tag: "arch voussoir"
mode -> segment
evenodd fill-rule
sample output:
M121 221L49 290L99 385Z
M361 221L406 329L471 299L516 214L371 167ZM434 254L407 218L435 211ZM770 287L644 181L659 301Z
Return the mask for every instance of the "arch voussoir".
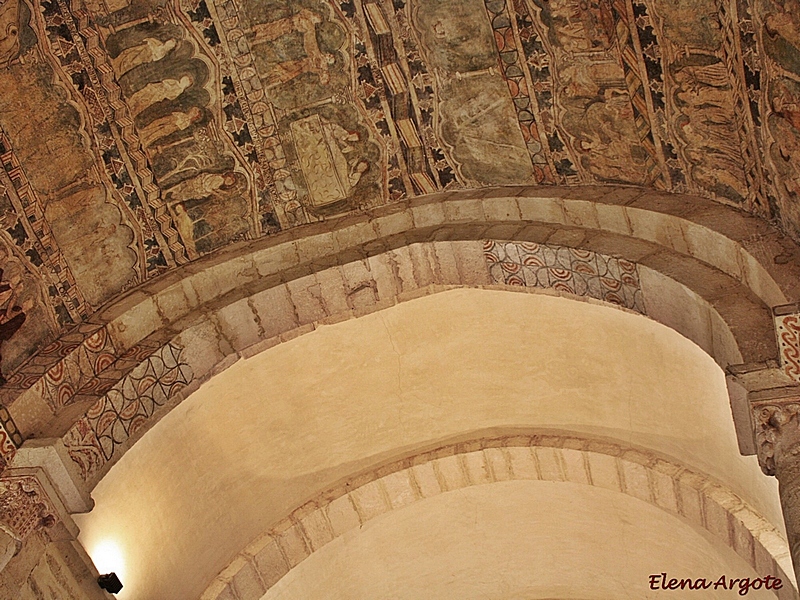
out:
M722 366L778 360L770 309L795 291L777 282L792 279L775 264L760 263L739 242L689 219L694 215L716 224L717 215L693 209L678 217L673 212L692 203L678 202L673 206L637 188L585 189L500 188L419 198L362 215L310 226L222 252L136 290L94 315L95 324L83 326L15 374L3 392L9 418L2 423L12 442L3 446L3 458L9 466L20 443L29 436L63 438L89 490L126 449L172 407L214 373L235 361L327 324L354 317L424 295L466 286L562 294L632 310L672 327L704 348ZM742 237L753 218L706 201L741 222L734 233ZM183 368L155 370L166 353L179 357ZM562 270L567 280L541 275ZM120 404L133 419L117 417ZM688 311L697 317L691 324L681 316ZM139 397L125 397L139 385ZM502 258L490 249L507 248ZM590 263L595 272L583 272Z
M337 538L356 531L378 517L436 496L479 485L495 485L510 481L537 481L599 487L630 496L655 506L719 540L759 573L770 573L788 582L791 568L788 546L776 529L743 500L720 483L669 458L644 449L628 447L609 441L548 432L479 437L409 456L353 476L301 506L258 537L238 554L208 586L200 600L257 600L294 568ZM796 598L795 591L790 585L776 592L779 598Z

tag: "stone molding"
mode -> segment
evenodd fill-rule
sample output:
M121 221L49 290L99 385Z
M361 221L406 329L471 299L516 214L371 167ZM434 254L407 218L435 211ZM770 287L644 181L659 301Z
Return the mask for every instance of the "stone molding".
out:
M746 231L761 236L753 251L779 245L767 224L711 202L700 211L691 198L623 187L591 188L503 188L422 197L361 215L310 226L221 252L135 290L94 316L94 320L53 345L11 378L0 394L10 416L3 426L16 432L1 448L9 462L24 437L64 437L68 447L83 446L85 479L94 481L156 418L226 363L312 330L319 323L330 323L387 307L397 302L457 286L513 288L515 282L495 280L482 241L503 240L502 244L533 244L543 248L562 248L576 259L590 256L598 271L616 268L621 261L671 280L676 298L688 295L711 306L716 324L712 339L734 335L733 351L718 355L714 348L705 348L721 365L778 361L770 306L786 303L786 294L798 294L800 277L791 264L763 266L747 249ZM182 391L154 389L153 403L137 404L118 392L139 380L135 372L171 344L186 349L186 363L193 376L181 375ZM647 314L686 335L680 324L646 310L634 285L623 305ZM573 271L568 296L592 287L581 271ZM47 364L50 354L61 358L53 367Z
M720 540L762 575L773 574L788 582L792 567L788 546L778 530L733 492L709 477L656 453L615 443L568 435L543 434L494 437L450 445L403 459L351 478L300 507L250 544L209 585L201 600L258 600L290 570L331 541L383 514L436 495L475 485L482 485L509 480L536 480L597 486L638 498L680 518ZM777 593L778 598L798 598L795 589L789 584Z
M731 296L744 295L770 308L800 296L800 266L755 258L786 253L784 236L762 221L708 200L620 186L570 188L510 187L431 195L377 209L368 213L315 224L222 251L137 288L91 317L89 321L41 351L12 375L0 391L0 402L8 407L27 396L41 397L55 415L67 405L106 391L139 361L132 354L156 350L172 336L168 330L207 304L242 297L279 282L306 275L334 264L342 264L399 247L431 240L507 239L568 246L639 262L681 282L713 304L725 288ZM745 363L766 352L777 357L777 350L758 347L745 357ZM152 340L144 349L137 346ZM742 292L730 287L743 286Z
M541 279L508 283L492 276L492 268L512 268L506 255L500 264L490 248L502 244L484 240L461 242L444 241L415 244L319 272L284 283L203 314L200 322L188 326L133 370L117 385L98 399L62 435L64 445L78 467L87 492L151 426L210 377L242 358L251 356L322 326L360 316L420 297L464 287L501 291L555 295L639 314L649 309L656 310L665 285L681 298L694 298L689 308L696 312L697 321L708 323L709 333L704 341L662 315L661 322L677 330L723 362L737 358L735 341L724 322L712 307L675 282L664 278L654 283L652 272L631 262L621 271L615 270L621 260L598 253L584 253L565 247L549 245L545 248L534 243L501 242L507 251L516 246L548 251L538 269L552 269L561 277L563 257L569 261L569 278L557 282L568 284L567 288L541 286ZM630 299L632 308L625 307L624 294ZM613 299L604 293L616 289ZM595 281L602 275L605 282Z

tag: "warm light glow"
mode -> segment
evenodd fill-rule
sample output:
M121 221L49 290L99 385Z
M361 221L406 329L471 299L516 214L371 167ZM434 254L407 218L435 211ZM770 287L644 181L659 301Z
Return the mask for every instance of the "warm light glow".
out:
M95 546L90 553L91 558L100 574L105 574L113 572L117 575L121 582L125 585L125 563L123 553L118 544L112 540L104 540Z

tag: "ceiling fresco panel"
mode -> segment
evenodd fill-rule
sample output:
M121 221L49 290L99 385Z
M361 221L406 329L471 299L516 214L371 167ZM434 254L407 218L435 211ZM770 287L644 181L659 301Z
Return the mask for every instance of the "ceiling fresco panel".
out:
M420 49L435 74L435 92L439 101L437 131L462 176L471 186L509 184L515 181L537 183L534 168L524 137L517 124L517 110L503 74L498 67L495 34L488 19L483 0L441 3L415 2L411 4L415 30L420 40Z
M0 327L0 372L11 375L35 350L86 321L98 307L139 284L232 243L430 193L505 184L627 184L707 197L752 212L800 239L800 13L794 0L326 0L0 0L0 245L4 255L0 285L16 290L0 304ZM44 306L23 310L22 299L36 296Z
M739 65L740 57L731 22L731 4L725 1L718 3L711 0L685 0L680 2L646 2L649 22L659 42L662 64L666 120L670 136L681 159L688 191L721 200L741 204L754 211L765 205L753 132L744 98L744 84Z
M436 72L429 63L414 27L411 5L401 0L390 2L365 2L359 7L357 2L341 3L345 14L352 14L365 33L364 41L363 66L359 71L360 79L371 80L378 87L384 114L382 120L375 123L378 128L390 142L408 197L463 186L464 180L452 158L437 135L440 99L437 93Z
M238 239L258 234L259 219L255 218L255 202L249 175L230 138L220 129L219 82L211 65L200 57L199 49L185 25L167 8L160 13L161 19L155 22L114 22L114 30L100 28L119 87L139 135L139 141L149 159L154 177L162 191L163 206L172 219L183 243L187 258L192 259Z
M761 101L763 147L767 148L766 159L772 164L779 209L782 213L782 222L795 237L800 233L800 134L800 9L796 2L786 1L758 0L748 5L754 33L749 36L749 60L763 69L753 79Z
M219 52L226 46L234 57L228 93L249 109L245 120L253 124L247 136L254 141L251 156L260 164L256 168L265 187L262 194L274 197L278 221L283 226L293 226L359 208L381 205L386 201L385 160L376 132L368 123L363 105L355 98L355 72L353 66L354 36L341 14L325 3L315 2L300 3L283 1L242 5L231 2L208 5L202 2L193 10L186 11L198 25L197 13L213 15L215 28L222 41L214 46Z
M583 181L630 183L664 188L665 184L650 127L646 104L641 95L641 79L636 59L631 50L627 8L624 3L614 3L604 0L588 3L569 0L554 2L536 2L531 3L533 21L548 55L554 86L553 100L558 124L576 160L575 166Z
M5 33L16 30L17 43L7 47L2 60L7 64L0 72L0 150L3 166L0 183L4 189L4 214L0 217L7 237L3 235L4 268L11 278L5 284L2 305L3 348L0 368L7 373L53 337L86 319L96 307L142 279L138 254L138 227L132 222L99 163L97 141L91 134L92 119L72 86L77 79L60 69L58 63L36 41L46 38L41 15L23 2L16 2L3 12L3 18L10 21ZM72 53L68 43L59 49Z

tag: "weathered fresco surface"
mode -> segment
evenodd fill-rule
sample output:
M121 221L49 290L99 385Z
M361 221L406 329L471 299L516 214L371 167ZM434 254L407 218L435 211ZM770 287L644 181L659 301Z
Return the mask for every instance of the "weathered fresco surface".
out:
M95 310L131 287L232 243L414 196L449 189L525 183L556 184L625 183L710 197L767 218L800 240L800 13L795 0L68 0L0 0L0 361L0 372L7 378L42 347L84 323Z

